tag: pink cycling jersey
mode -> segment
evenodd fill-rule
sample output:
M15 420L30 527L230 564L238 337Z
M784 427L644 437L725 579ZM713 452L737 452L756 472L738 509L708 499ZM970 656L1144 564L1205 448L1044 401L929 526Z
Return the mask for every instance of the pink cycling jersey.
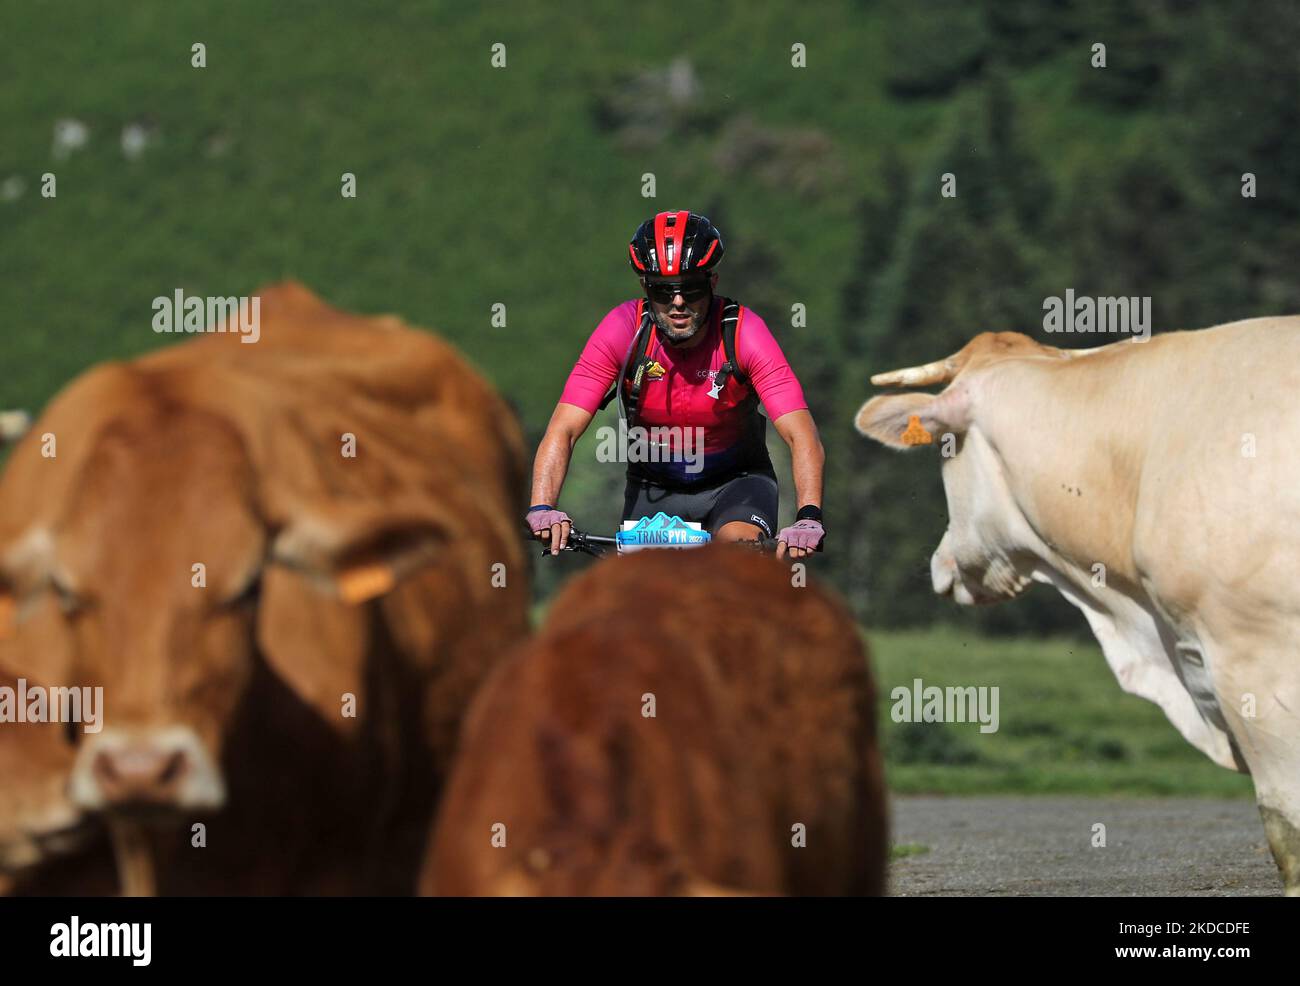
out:
M715 298L700 344L686 349L663 346L654 333L645 354L663 369L661 376L652 368L644 377L637 425L647 428L702 429L704 468L694 477L683 476L681 469L668 466L649 469L670 478L706 478L741 466L737 459L751 422L747 419L753 412L744 403L753 389L772 421L807 406L800 384L768 327L756 313L742 306L735 341L737 361L749 384L730 378L718 399L709 397L713 379L726 359L721 330L722 305ZM628 300L609 312L591 335L565 385L560 400L594 413L625 362L637 329L637 300Z

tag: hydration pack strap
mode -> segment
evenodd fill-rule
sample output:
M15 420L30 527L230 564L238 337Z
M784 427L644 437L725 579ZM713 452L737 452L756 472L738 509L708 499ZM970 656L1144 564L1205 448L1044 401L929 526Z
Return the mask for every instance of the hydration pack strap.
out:
M645 299L638 301L638 328L618 377L599 404L599 409L603 410L617 396L622 402L628 426L632 425L639 404L642 384L647 363L646 355L653 330L653 321ZM630 378L632 385L630 394L624 392L622 383Z
M736 338L741 318L741 307L738 301L730 299L723 299L722 321L721 326L724 348L725 361L715 376L713 386L709 392L709 396L715 399L719 399L728 379L734 376L741 384L748 383L748 376L740 369L736 354Z

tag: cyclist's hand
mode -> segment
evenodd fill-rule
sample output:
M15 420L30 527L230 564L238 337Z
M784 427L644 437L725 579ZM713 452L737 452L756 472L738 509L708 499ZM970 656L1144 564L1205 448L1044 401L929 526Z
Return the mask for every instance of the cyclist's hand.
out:
M526 515L526 521L535 537L549 544L552 555L556 555L566 546L572 525L571 519L562 511L554 509L530 510Z
M808 518L779 531L776 557L784 558L788 547L790 557L799 558L818 549L824 537L825 532L820 522Z

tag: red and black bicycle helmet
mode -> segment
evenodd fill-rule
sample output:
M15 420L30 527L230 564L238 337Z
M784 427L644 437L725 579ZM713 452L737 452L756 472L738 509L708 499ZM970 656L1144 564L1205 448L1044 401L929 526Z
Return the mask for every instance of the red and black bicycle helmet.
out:
M721 262L725 249L720 233L706 216L686 211L668 211L659 213L639 226L629 245L630 265L642 277L675 277L712 271Z

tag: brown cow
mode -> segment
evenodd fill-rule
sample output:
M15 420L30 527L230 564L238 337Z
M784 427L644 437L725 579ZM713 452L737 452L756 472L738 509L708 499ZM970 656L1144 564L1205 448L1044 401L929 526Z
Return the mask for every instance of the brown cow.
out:
M446 767L468 698L494 660L527 630L527 579L517 524L525 478L521 435L503 402L453 348L390 317L360 317L332 309L295 284L262 290L260 340L248 345L236 334L213 334L133 361L94 368L61 392L15 451L0 482L0 592L20 614L57 600L62 611L51 627L20 619L6 667L37 682L104 687L105 726L95 735L79 733L66 794L80 812L107 821L128 890L148 890L155 877L163 893L297 893L410 892L440 775ZM26 884L41 890L39 870Z
M740 548L717 546L687 551L647 551L597 564L557 596L543 632L497 668L472 705L421 878L421 892L449 895L660 895L705 893L878 894L883 891L886 822L881 759L876 746L874 692L862 639L843 603L819 587L795 587L788 567Z

